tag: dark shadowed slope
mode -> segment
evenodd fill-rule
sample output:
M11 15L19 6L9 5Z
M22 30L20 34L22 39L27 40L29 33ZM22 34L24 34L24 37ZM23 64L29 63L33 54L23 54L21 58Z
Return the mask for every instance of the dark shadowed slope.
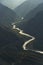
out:
M6 62L4 63L9 62L11 64L13 61L15 63L17 59L16 57L19 57L17 56L22 49L22 44L23 46L24 41L23 37L18 34L16 34L18 33L12 30L10 30L6 28L3 26L1 27L0 28L0 58L1 58ZM18 59L19 61L19 58Z
M28 13L24 18L25 21L27 21L34 17L38 12L43 11L43 3L41 4L40 4L35 8L29 12Z
M25 2L20 5L16 8L13 10L21 17L26 17L24 16L28 13L37 6L42 2L43 2L43 1L37 0L26 0Z
M24 50L23 51L21 47L25 40L26 41L26 39L24 40L23 37L17 34L14 32L5 28L4 27L2 28L2 27L0 27L0 65L14 65L15 64L15 65L43 65L43 61L42 60L43 60L43 56L41 54L36 53L29 50L28 51L24 51ZM40 56L41 55L41 57ZM25 38L25 37L24 37ZM42 59L41 58L42 58ZM40 62L39 62L40 61Z
M7 25L8 25L15 21L17 17L16 13L7 7L1 4L0 5L0 24Z
M7 62L10 62L10 64L17 59L15 58L17 55L16 54L19 53L19 50L22 50L21 48L23 47L21 47L22 42L23 43L23 40L21 36L19 36L19 34L17 34L18 33L12 30L12 26L11 26L11 23L14 22L17 16L16 16L16 13L12 11L11 9L9 9L8 7L4 6L2 4L0 4L0 58L2 58L2 60L0 60L0 63L1 65L6 65ZM11 27L9 28L9 24ZM3 64L1 62L3 62ZM4 60L6 60L4 61ZM4 63L5 62L5 63Z
M43 50L43 11L42 7L43 9L43 4L40 4L40 6L38 6L38 9L40 9L39 12L36 13L34 17L29 20L23 22L18 24L18 28L19 27L25 31L25 32L30 34L36 38L36 40L33 45L34 48L36 49ZM36 8L32 11L36 12L37 8ZM28 20L27 16L26 17ZM35 9L36 9L36 10L35 11Z

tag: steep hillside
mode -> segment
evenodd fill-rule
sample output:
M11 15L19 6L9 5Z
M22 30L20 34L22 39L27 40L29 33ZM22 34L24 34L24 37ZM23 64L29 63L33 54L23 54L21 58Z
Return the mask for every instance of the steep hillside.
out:
M34 17L38 12L43 11L43 3L40 4L35 8L29 12L28 13L24 18L25 21L27 21Z
M37 6L41 3L43 2L43 1L37 0L26 0L25 2L20 5L16 8L13 10L21 17L25 17L27 13L28 13Z
M7 25L8 25L15 21L17 17L16 13L7 7L1 4L0 5L0 24Z
M22 46L24 42L23 36L21 36L18 34L16 34L18 33L12 30L10 30L6 28L3 26L4 27L0 27L0 58L2 58L6 64L7 62L11 64L13 61L15 63L17 59L16 57L19 57L16 55L20 53L19 52L23 50L22 47ZM0 61L2 61L1 59ZM18 59L19 61L19 58ZM5 65L5 64L4 63L4 65Z
M16 25L20 28L24 30L24 32L26 32L26 33L30 34L33 36L37 39L35 41L33 46L35 49L43 50L43 29L42 28L43 28L43 4L40 4L40 6L39 6L32 11L35 12L35 16L32 18L30 20L28 19L29 18L29 13L28 16L26 16L27 21L25 21ZM38 11L39 11L39 12ZM37 13L36 13L37 12ZM27 17L28 17L28 18Z

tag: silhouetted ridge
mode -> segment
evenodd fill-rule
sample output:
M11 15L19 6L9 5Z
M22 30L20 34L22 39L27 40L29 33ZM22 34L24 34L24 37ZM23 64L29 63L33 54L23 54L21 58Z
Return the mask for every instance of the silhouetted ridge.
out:
M1 4L0 5L0 24L2 24L7 26L13 22L15 22L15 21L17 17L16 13L7 7Z

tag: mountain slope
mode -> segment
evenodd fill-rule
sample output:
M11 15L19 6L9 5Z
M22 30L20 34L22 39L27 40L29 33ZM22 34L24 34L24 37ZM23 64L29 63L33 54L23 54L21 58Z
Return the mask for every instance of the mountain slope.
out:
M21 65L22 64L22 65L30 65L33 64L33 65L38 65L36 62L38 62L38 64L40 59L38 60L38 58L41 58L39 57L40 55L39 56L36 53L29 51L26 52L26 51L22 50L21 46L22 46L23 43L24 43L24 41L26 41L26 39L24 39L25 37L24 38L22 36L18 34L18 32L16 30L14 31L14 30L12 30L12 28L10 28L9 27L7 28L7 26L9 26L9 24L11 24L12 23L12 21L11 22L10 21L8 22L8 19L6 19L6 21L5 21L5 18L3 22L3 17L5 16L2 14L2 16L3 16L2 18L0 18L1 21L0 21L0 57L2 59L2 61L0 60L0 62L4 62L4 63L1 63L1 65L7 65L7 62L8 62L8 65L14 65L15 64L15 65ZM38 37L38 39L40 39L40 37L38 37L38 35L35 34L40 31L40 35L39 36L41 36L41 34L43 33L42 28L43 27L43 22L41 22L41 20L43 21L43 11L41 11L39 13L37 13L37 15L34 18L29 21L27 21L24 23L23 24L20 24L20 27L24 30L24 32L32 34L34 36L37 38ZM42 65L43 60L39 65ZM42 43L43 43L43 40L42 40ZM36 27L35 25L37 25ZM38 25L40 25L40 27ZM38 61L36 61L37 59ZM43 58L41 55L42 58ZM42 15L40 16L40 15ZM39 22L37 23L37 22ZM5 26L5 25L7 25ZM21 25L23 25L21 26ZM3 61L3 60L5 60ZM32 62L32 61L34 61ZM13 63L15 63L13 64ZM27 63L29 63L27 64ZM6 11L5 11L6 12ZM2 12L3 13L3 12ZM0 13L1 14L1 13ZM6 17L5 17L6 18ZM11 20L12 20L12 19ZM40 22L39 21L40 21ZM41 24L41 25L40 24ZM42 27L41 26L42 26ZM41 27L41 28L40 28ZM42 32L41 31L42 31ZM42 36L43 36L43 35ZM43 39L43 38L42 38ZM40 42L40 41L39 41ZM36 55L35 55L36 54ZM6 63L5 62L6 62Z
M2 60L0 60L0 62L3 62L3 64L2 63L0 63L1 65L6 65L7 62L11 64L12 62L15 62L16 58L15 58L21 49L22 50L21 48L23 47L21 45L23 44L23 37L20 36L16 31L12 30L12 27L11 24L12 22L14 22L17 16L16 16L16 13L12 11L11 9L8 8L8 7L3 6L2 4L0 4L0 57ZM10 28L9 28L9 25L10 25ZM4 61L3 61L4 60Z
M26 1L16 8L13 10L21 17L23 17L29 12L41 3L43 2L43 1L37 0L28 0Z
M24 18L25 21L27 21L34 17L38 12L43 11L43 3L40 4L35 8L29 12L28 13Z
M0 5L0 24L7 25L8 25L15 21L17 17L16 13L7 7L1 4Z
M29 20L25 21L24 22L17 24L18 27L24 30L24 32L28 33L28 34L30 34L36 38L35 42L34 42L33 47L34 49L43 50L43 29L42 28L43 28L43 4L40 4L40 6L38 6L39 7L32 11L35 12L36 14L35 15L33 18L30 19L30 20L28 18L29 18L29 13L28 16L25 17ZM39 12L36 13L37 9ZM28 17L28 18L27 18Z
M11 64L11 63L15 62L13 63L17 62L16 63L18 62L16 61L19 53L21 53L19 52L23 50L22 47L22 46L24 42L23 36L21 36L16 32L12 30L5 28L7 27L2 26L2 28L0 25L0 58L2 58L6 64L6 62L7 62ZM18 60L19 62L19 57ZM4 63L4 65L5 65L5 64Z

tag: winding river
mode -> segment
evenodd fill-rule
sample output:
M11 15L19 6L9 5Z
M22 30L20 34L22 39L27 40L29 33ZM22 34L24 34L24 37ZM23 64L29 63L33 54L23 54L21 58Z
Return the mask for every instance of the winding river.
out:
M35 37L32 36L23 32L24 31L16 27L16 25L14 24L12 29L14 30L18 30L20 35L24 35L31 38L30 40L25 41L22 47L23 47L23 50L29 50L25 47L28 46L26 45L35 40ZM30 49L30 50L38 53L43 54L43 51L33 50Z

